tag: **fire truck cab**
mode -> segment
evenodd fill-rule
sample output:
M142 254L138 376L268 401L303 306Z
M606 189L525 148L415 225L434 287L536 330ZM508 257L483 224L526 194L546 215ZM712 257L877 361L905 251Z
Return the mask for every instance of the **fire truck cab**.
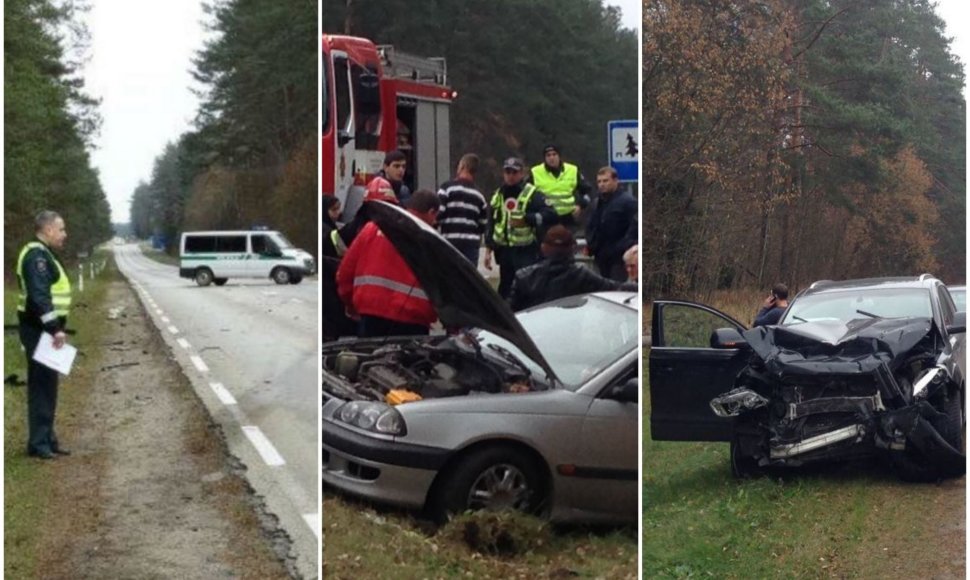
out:
M448 179L452 169L449 157L449 107L456 94L447 84L447 70L444 58L422 58L399 52L389 45L378 46L366 39L346 36L322 35L322 195L336 195L343 205L343 220L349 220L361 206L365 186L381 169L385 153L398 148L409 157L404 181L412 191L422 188L435 189L438 184Z

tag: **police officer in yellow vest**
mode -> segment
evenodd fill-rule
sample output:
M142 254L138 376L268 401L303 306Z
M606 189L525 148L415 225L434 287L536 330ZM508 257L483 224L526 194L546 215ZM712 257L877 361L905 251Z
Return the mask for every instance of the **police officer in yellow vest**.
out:
M504 298L508 296L517 271L540 260L538 241L546 228L555 222L556 214L541 191L524 179L524 164L521 159L513 157L504 160L503 184L493 194L490 201L489 219L486 231L486 249L484 261L486 268L491 268L493 252L500 270L499 294Z
M54 211L42 211L35 218L36 239L25 244L18 255L16 270L19 294L17 304L20 339L27 357L28 371L28 455L46 459L54 458L55 454L68 455L70 451L59 445L53 426L57 399L58 373L46 366L34 361L32 356L43 332L51 333L55 348L62 348L66 341L65 326L71 303L71 286L66 272L54 253L63 247L66 236L64 220Z
M557 214L557 221L572 230L576 229L581 211L589 205L591 189L576 165L562 162L558 145L547 145L544 149L544 162L531 168L530 181L543 192Z

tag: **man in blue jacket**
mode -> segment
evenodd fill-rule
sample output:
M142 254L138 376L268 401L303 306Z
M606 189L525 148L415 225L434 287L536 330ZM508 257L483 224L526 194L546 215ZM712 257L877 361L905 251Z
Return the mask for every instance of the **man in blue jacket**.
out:
M594 260L601 275L612 280L625 281L627 276L623 258L624 253L638 242L638 205L630 193L620 190L617 172L613 167L605 166L598 171L596 181L599 194L586 227L588 249Z

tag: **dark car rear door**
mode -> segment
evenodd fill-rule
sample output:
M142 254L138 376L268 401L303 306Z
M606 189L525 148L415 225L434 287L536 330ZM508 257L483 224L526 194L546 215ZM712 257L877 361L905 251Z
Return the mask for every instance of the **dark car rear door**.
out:
M694 302L671 300L658 300L653 303L652 342L649 359L651 422L651 437L655 440L709 441L729 441L731 436L732 420L715 416L709 404L711 399L733 388L736 377L746 364L751 351L746 348L711 348L711 338L715 330L721 328L734 328L741 332L745 329L744 325L716 309Z

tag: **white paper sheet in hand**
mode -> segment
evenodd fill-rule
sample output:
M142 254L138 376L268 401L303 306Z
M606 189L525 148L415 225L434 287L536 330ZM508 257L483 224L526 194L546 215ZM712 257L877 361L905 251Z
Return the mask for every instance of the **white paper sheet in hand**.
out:
M65 343L60 349L55 349L53 345L53 337L50 333L43 332L33 356L34 360L58 372L63 375L69 375L78 350L70 345Z

